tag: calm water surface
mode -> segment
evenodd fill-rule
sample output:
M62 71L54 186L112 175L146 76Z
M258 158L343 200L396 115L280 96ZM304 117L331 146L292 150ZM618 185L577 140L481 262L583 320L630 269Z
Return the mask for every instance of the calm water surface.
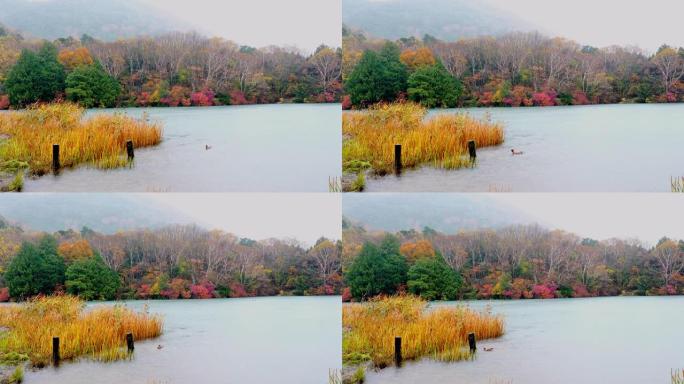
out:
M469 302L470 307L481 308L490 305L493 312L505 315L506 334L495 341L482 341L478 343L479 353L474 361L451 363L442 363L426 360L406 364L401 368L390 367L375 373L368 373L366 384L401 383L536 384L619 383L623 384L670 383L670 370L684 368L684 329L681 324L684 317L684 297L617 297L611 298ZM494 351L484 352L481 347L492 347ZM454 302L440 305L456 305Z
M140 108L88 111L109 113L120 112L137 117L146 112L151 119L162 123L164 128L163 142L159 146L136 150L135 166L131 169L101 170L85 167L64 171L58 176L49 175L25 182L25 191L191 192L214 192L247 191L269 192L328 191L328 179L341 174L341 107L337 104L321 105L272 105L232 106L205 108ZM206 150L206 144L213 148Z
M102 363L87 361L63 364L58 368L49 367L35 372L26 372L25 384L91 384L244 383L321 384L327 382L329 369L340 369L341 363L341 297L273 297L268 298L165 301L132 301L125 304L139 310L147 303L151 312L163 314L165 320L164 333L160 338L137 342L133 361Z
M431 114L466 111L477 118L489 113L493 120L505 124L505 142L499 147L478 150L478 166L474 169L447 171L427 167L403 172L401 177L368 178L366 191L470 191L543 192L548 191L579 192L670 192L670 176L684 176L684 104L664 105L609 105L537 108L506 108L451 110L432 111ZM511 156L511 148L524 152L523 156Z

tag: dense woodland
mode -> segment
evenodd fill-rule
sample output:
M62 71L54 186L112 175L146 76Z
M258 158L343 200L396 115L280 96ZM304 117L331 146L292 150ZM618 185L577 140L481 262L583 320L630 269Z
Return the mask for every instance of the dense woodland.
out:
M376 295L410 292L431 300L448 299L508 299L582 297L623 295L667 295L684 294L684 241L663 238L652 248L635 240L613 239L599 241L558 230L550 230L534 225L511 226L497 229L469 230L450 235L426 228L422 231L411 230L392 233L368 231L345 220L343 235L343 270L345 282L344 298L348 300L369 298Z
M273 46L262 48L243 46L221 38L210 38L194 33L170 33L153 37L142 37L106 42L85 35L79 39L63 38L51 41L25 39L21 34L0 26L0 108L21 107L31 103L68 99L89 107L134 106L202 106L236 104L295 102L339 102L341 91L341 49L322 45L309 57L295 49Z
M294 240L271 239L256 241L217 230L207 230L194 225L172 226L156 229L124 231L113 234L102 234L83 227L82 231L67 230L49 234L23 230L0 220L0 270L2 276L0 300L21 299L39 294L66 292L78 295L88 300L121 298L166 299L261 296L280 295L331 295L340 293L342 284L340 270L341 243L322 238L312 247L307 248Z
M487 36L450 41L442 41L427 34L422 40L412 37L391 41L372 38L361 32L343 28L343 78L346 96L343 102L346 108L405 99L418 101L430 107L475 106L540 106L621 103L684 102L684 49L663 45L655 54L650 55L635 47L614 46L602 48L587 46L562 38L550 38L537 33L509 33L495 37Z

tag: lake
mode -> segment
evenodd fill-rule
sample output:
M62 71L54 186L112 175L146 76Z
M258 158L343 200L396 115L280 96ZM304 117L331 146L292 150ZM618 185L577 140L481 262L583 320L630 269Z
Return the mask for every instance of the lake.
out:
M135 150L135 166L131 169L102 170L86 167L62 171L59 176L48 175L25 182L24 191L149 192L328 192L328 178L341 175L341 109L339 104L293 104L289 105L261 105L196 108L144 108L89 110L88 114L121 112L139 118L145 113L154 121L160 121L164 128L163 142L159 146ZM212 146L206 151L206 145Z
M670 192L670 178L684 176L684 104L643 104L639 105L607 105L531 108L485 108L434 110L430 114L467 112L478 118L488 113L493 120L505 123L505 141L500 147L478 149L478 163L476 168L450 171L425 167L414 170L405 170L400 177L392 175L379 178L367 178L367 191L399 192L403 191L544 192ZM511 156L511 148L525 152L520 156Z
M100 363L84 360L77 363L63 363L59 368L49 367L33 372L26 371L24 383L77 384L123 384L224 383L251 383L316 384L327 383L329 369L341 369L341 297L279 297L231 299L160 301L130 301L125 304L133 309L141 309L147 304L152 312L164 315L164 333L160 338L136 342L133 360L110 363Z
M495 340L485 340L478 343L479 351L475 360L452 363L443 363L427 360L406 363L402 368L389 367L377 373L368 372L366 384L394 383L544 384L611 383L631 384L654 383L669 383L671 369L684 369L684 349L681 344L684 334L681 322L684 317L684 297L616 297L606 298L467 302L471 307L479 309L491 306L493 313L504 314L506 331L504 336ZM484 352L482 347L492 347L494 351ZM453 302L438 305L457 305Z

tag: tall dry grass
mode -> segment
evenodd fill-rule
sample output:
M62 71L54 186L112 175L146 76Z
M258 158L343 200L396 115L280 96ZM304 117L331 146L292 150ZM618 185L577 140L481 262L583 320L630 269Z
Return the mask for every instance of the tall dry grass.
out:
M671 188L672 192L684 192L684 176L680 177L682 178L671 177Z
M490 122L489 118L476 119L466 114L442 114L426 119L427 109L415 103L378 104L365 111L344 112L343 117L343 165L346 171L350 164L361 161L370 163L374 172L380 174L392 172L394 165L394 144L402 144L402 162L404 167L411 168L421 165L431 165L435 167L450 169L472 166L466 145L469 140L475 140L479 148L498 145L504 142L504 130L502 124Z
M32 365L43 366L49 364L52 356L52 339L55 335L60 338L60 354L62 359L71 359L79 357L88 357L103 361L110 361L127 358L129 354L126 347L125 335L132 331L135 341L157 337L162 333L163 320L157 315L152 315L145 312L136 312L120 305L110 306L100 306L86 310L84 301L72 296L38 297L22 304L0 306L0 326L9 328L1 337L0 350L4 353L15 352L28 355Z
M375 299L365 303L346 304L343 308L343 359L347 362L359 359L359 356L368 356L376 366L382 367L392 364L394 353L394 338L399 335L402 339L402 355L404 359L411 360L427 357L443 361L455 361L472 358L467 339L468 333L474 332L477 340L501 337L504 332L504 322L502 317L493 315L487 312L478 312L466 307L441 307L428 310L426 301L414 296L398 296Z
M152 146L161 143L162 129L159 124L147 122L143 119L136 119L120 114L99 114L85 119L83 108L71 103L33 105L25 110L0 114L0 133L9 137L0 146L0 162L15 160L28 163L30 174L41 175L50 171L52 166L52 144L60 144L60 162L62 167L72 167L84 163L91 164L102 169L121 167L128 164L125 146L126 140L132 140L136 148Z

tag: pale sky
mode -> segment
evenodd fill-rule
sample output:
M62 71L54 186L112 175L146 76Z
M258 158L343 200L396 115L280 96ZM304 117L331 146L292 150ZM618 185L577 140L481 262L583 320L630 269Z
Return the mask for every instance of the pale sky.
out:
M684 46L684 30L681 19L684 14L684 0L650 0L646 1L620 0L483 0L497 7L537 26L543 33L572 39L580 43L601 47L612 45L635 45L653 54L664 42L670 45Z
M260 47L272 45L297 47L307 53L313 52L321 43L336 47L341 46L341 0L185 0L142 0L150 4L160 7L174 16L197 28L199 32L223 37L245 45Z
M684 195L671 193L613 193L609 194L593 193L576 193L572 194L560 193L533 194L491 194L491 198L501 203L510 205L525 212L538 220L540 224L553 228L573 232L581 236L602 240L615 237L622 238L635 238L652 245L664 236L684 240L684 227L681 222L684 217Z
M240 236L255 239L278 238L294 238L311 246L322 236L336 240L341 238L341 199L339 194L321 193L274 194L270 193L183 193L179 194L169 193L159 193L157 194L139 194L141 198L150 199L162 204L193 219L198 225L210 229L222 229Z

